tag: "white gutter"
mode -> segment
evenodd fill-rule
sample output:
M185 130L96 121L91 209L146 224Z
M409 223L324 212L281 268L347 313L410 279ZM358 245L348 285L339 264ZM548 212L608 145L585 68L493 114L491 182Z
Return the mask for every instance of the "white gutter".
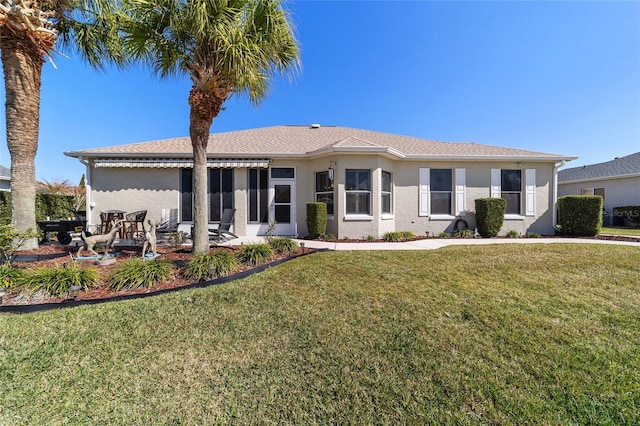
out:
M567 162L563 159L562 161L555 163L552 176L553 181L552 188L552 197L553 201L552 212L552 224L553 228L557 230L557 207L558 185L558 169L562 167Z
M91 210L92 208L91 195L92 191L91 186L91 174L90 170L91 170L89 161L85 160L83 156L79 156L78 158L81 163L85 165L85 209L86 213L87 225L88 226L92 224L91 220L92 214Z

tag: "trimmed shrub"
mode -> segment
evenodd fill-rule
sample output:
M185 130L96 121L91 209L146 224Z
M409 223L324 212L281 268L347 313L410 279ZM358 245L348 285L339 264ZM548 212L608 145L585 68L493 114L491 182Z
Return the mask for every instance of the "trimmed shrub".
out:
M272 248L268 245L263 243L258 243L254 244L250 244L241 246L237 254L237 258L245 265L256 265L260 263L268 262L273 256L273 252Z
M519 232L515 230L510 230L506 235L507 238L520 238L521 236Z
M119 291L126 288L133 289L145 286L149 288L160 282L169 280L174 277L173 268L173 264L166 261L146 261L138 257L124 262L117 266L109 279L107 284L108 288L115 291Z
M306 203L306 210L307 214L306 221L310 239L319 239L323 235L325 235L327 222L327 209L325 203L318 202Z
M483 198L475 200L476 220L476 225L478 233L484 238L488 238L497 236L503 224L506 207L506 200L499 198Z
M282 254L290 254L296 252L298 249L298 243L289 238L283 237L273 237L268 240L268 245L272 248L275 253Z
M59 265L52 267L46 267L30 270L25 274L20 287L24 287L27 291L36 292L42 290L53 296L59 296L68 293L69 288L76 285L81 286L83 290L90 288L97 284L99 278L99 274L96 268L82 268L75 263Z
M635 226L640 227L640 206L622 206L618 207L613 207L613 214L614 224L624 226L624 219L628 220L635 224Z
M408 231L397 231L393 232L388 232L383 235L383 240L390 242L399 242L411 240L415 238L415 233Z
M197 255L190 259L185 268L183 275L187 278L193 279L200 281L226 276L235 271L238 265L236 258L232 254L225 250L217 250L211 253Z
M563 234L571 236L580 236L591 237L597 235L601 230L603 218L603 200L601 196L579 196L566 196L558 198L558 224Z

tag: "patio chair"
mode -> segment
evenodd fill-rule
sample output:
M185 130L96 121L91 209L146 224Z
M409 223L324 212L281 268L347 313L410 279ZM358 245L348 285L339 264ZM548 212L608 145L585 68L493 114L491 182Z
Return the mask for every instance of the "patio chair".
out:
M236 209L224 209L222 215L221 219L217 228L209 228L209 240L212 240L216 242L220 242L230 240L238 237L230 231L230 227L233 225L233 221Z
M143 241L146 231L144 223L146 216L148 210L141 210L126 214L125 219L125 234L127 238L134 240L134 242Z
M156 233L164 234L178 231L179 220L178 219L178 209L162 209L160 224L156 229Z

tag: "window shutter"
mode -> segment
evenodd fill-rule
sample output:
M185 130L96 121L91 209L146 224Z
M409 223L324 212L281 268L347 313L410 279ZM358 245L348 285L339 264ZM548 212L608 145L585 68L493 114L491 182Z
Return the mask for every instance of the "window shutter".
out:
M455 216L465 216L466 207L465 203L466 197L465 191L466 185L466 168L455 168Z
M536 212L535 200L536 196L536 169L525 169L525 216L535 216Z
M501 198L501 169L491 169L491 183L490 194L491 198Z
M430 189L430 168L419 168L419 216L428 216L430 209L430 199L429 195Z

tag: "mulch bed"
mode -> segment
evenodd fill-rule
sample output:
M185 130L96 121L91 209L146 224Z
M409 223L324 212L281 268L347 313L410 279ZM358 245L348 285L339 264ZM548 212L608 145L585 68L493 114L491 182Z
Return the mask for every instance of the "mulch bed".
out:
M126 260L141 256L141 247L116 246L111 252L116 254L117 261L113 264L96 266L93 260L76 261L72 258L77 251L77 246L64 246L57 243L41 245L38 249L21 251L12 266L31 269L61 265L73 262L78 262L83 267L94 267L98 269L100 274L99 282L96 287L83 291L76 297L75 302L117 299L160 293L195 285L192 279L182 278L182 270L193 254L190 248L177 249L167 246L157 246L157 252L160 256L156 260L172 262L178 268L174 271L175 279L159 283L150 288L142 288L118 291L108 290L106 283L113 270L120 264ZM30 295L22 293L9 293L2 299L2 307L7 307L21 305L40 305L61 303L70 301L69 297L53 297L47 294L37 293ZM291 255L275 255L269 264L282 261L315 251L308 248ZM232 276L244 275L251 270L261 268L265 265L248 266L241 264ZM238 247L219 246L210 249L211 251L220 250L237 251Z

